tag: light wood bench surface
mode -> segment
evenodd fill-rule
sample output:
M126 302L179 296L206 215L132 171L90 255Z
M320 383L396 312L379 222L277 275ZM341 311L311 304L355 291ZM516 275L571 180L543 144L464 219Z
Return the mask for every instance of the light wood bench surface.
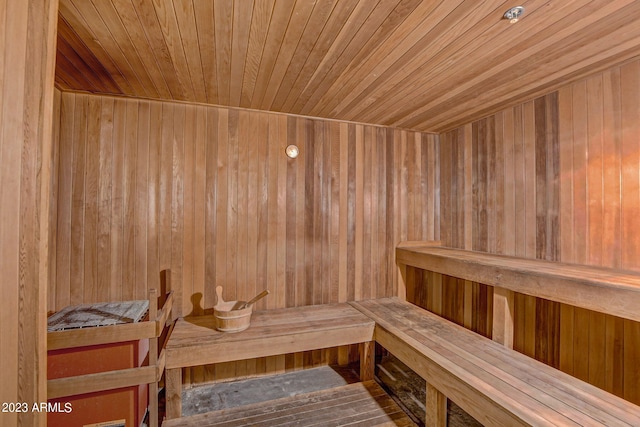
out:
M202 365L298 352L361 343L361 378L365 380L373 378L373 363L374 351L373 340L374 321L347 304L332 304L260 311L254 312L248 329L238 333L223 333L215 330L213 315L178 319L171 336L166 345L166 359L167 419L176 418L181 414L182 368Z
M162 427L223 427L260 425L265 426L341 426L345 425L410 427L415 425L396 403L373 380L362 383L356 383L326 390L318 391L270 401L258 403L165 421Z
M396 261L401 266L405 265L509 290L570 305L613 315L640 322L640 273L601 267L571 264L535 259L528 259L438 246L436 242L410 242L398 246L396 250Z
M428 382L427 391L428 425L446 425L446 398L450 398L471 415L485 425L501 425L506 426L525 425L640 426L640 407L633 404L470 331L418 307L395 298L380 299L350 303L376 322L375 340L424 378Z

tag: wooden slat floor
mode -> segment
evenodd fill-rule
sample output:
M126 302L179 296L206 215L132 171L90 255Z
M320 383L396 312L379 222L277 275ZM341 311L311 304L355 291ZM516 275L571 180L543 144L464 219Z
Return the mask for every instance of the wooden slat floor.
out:
M315 392L269 401L165 421L163 427L249 426L254 425L287 426L293 425L300 426L415 426L415 424L375 381L368 381Z

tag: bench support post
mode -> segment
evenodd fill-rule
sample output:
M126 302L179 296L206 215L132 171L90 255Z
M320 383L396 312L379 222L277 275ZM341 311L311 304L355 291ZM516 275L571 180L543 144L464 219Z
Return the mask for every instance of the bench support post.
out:
M406 302L407 295L406 282L407 282L406 273L406 264L398 264L397 269L398 272L397 275L398 288L397 293L398 298Z
M514 330L514 319L513 315L514 307L514 292L510 290L496 286L494 287L493 306L493 320L492 339L508 348L513 348Z
M177 418L181 417L182 407L181 397L182 389L182 368L176 368L172 369L167 369L165 374L166 388L166 418L169 419Z
M434 387L427 383L426 388L426 410L425 427L447 427L447 397Z
M368 341L360 344L360 380L364 382L365 381L374 380L375 358L375 341Z
M349 364L349 355L350 347L345 345L346 346L342 346L338 347L338 365L341 366L345 366Z

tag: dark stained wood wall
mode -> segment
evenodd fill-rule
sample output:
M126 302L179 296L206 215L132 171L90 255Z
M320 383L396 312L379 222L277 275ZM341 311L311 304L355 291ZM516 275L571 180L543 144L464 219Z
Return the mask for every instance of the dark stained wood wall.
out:
M441 135L440 159L441 237L445 246L532 258L640 271L640 237L637 219L640 215L640 61L635 60L564 87L560 90ZM634 402L640 404L640 323L517 294L515 301L515 349ZM482 333L482 324L465 322L465 318L491 318L491 302L476 305L477 297L471 286L460 296L461 285L456 283L458 290L446 291L439 287L444 278L426 288L437 296L449 293L463 305L452 319ZM433 298L421 296L415 300L426 307ZM452 304L443 299L442 305Z
M52 117L54 93L55 32L57 20L57 1L10 0L0 2L0 123L0 289L2 296L0 303L0 402L8 404L25 402L27 408L20 412L9 407L0 413L0 426L46 426L46 414L31 410L33 404L46 401L46 299L48 284L48 252Z
M56 157L56 197L54 278L49 289L49 311L59 310L68 304L146 298L148 288L157 286L159 270L171 267L173 288L178 292L177 315L201 314L215 305L215 285L223 285L225 300L247 299L266 288L272 293L257 305L259 309L329 303L393 295L396 291L394 249L399 241L437 239L440 227L437 211L438 164L438 136L359 124L182 103L139 100L63 92L61 101L59 146ZM344 350L249 362L249 366L192 369L193 381L255 374L269 369L300 367L347 355ZM285 147L292 143L300 147L301 155L294 160L285 157Z

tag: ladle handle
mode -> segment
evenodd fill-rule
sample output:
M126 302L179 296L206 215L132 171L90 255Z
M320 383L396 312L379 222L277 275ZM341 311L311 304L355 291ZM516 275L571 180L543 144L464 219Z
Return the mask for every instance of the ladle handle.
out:
M269 294L269 290L264 290L242 306L241 308L245 308L250 306L252 305L259 300L263 298Z
M223 299L222 294L222 286L217 286L216 289L217 301L216 306L225 302Z

